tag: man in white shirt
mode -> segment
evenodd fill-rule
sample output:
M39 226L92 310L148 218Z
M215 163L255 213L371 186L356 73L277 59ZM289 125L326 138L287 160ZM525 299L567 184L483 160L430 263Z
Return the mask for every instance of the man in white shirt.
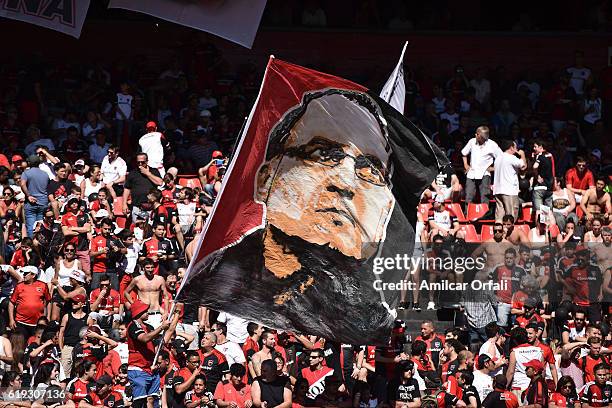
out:
M228 340L243 346L249 336L247 328L249 321L234 315L224 312L220 312L217 318L217 322L221 322L226 324L227 328L227 333L226 335Z
M525 154L523 150L518 150L515 141L511 140L503 140L502 145L503 153L498 156L494 163L494 181L493 192L496 202L495 220L500 223L505 214L511 214L515 220L518 219L519 207L519 183L518 172L527 169ZM518 152L519 157L515 156Z
M495 363L488 354L482 354L478 356L478 365L479 369L473 371L474 378L472 384L477 391L479 395L481 401L483 401L489 393L493 391L493 378L491 374L495 368Z
M127 172L127 166L125 161L119 155L119 148L115 145L110 145L107 151L107 155L103 158L101 166L102 180L103 183L113 198L114 200L117 196L117 194L121 195Z
M577 97L583 97L585 89L592 81L591 70L583 65L584 55L582 51L576 51L575 56L575 63L573 67L569 67L566 71L571 75L570 83L569 85L575 90Z
M244 353L241 347L236 343L229 341L226 336L227 334L227 324L220 322L215 322L211 327L212 332L217 336L217 342L214 348L219 351L226 357L228 366L230 367L236 363L245 366L246 360Z
M469 140L465 147L461 151L463 158L464 167L466 172L466 204L473 202L477 186L479 188L480 196L480 202L486 202L486 198L490 191L491 178L490 171L497 156L502 153L497 143L489 139L489 128L486 126L481 126L476 129L475 137ZM468 165L467 155L470 155L470 161Z
M167 143L163 134L157 131L157 126L155 122L149 121L146 125L147 133L140 138L139 141L140 148L143 153L146 153L149 159L149 166L155 168L159 171L162 178L165 174L165 170L163 166L164 152L164 147Z

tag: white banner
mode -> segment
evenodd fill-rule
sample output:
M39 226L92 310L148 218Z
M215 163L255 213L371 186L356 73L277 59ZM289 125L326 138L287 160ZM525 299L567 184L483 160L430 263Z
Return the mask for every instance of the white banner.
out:
M37 25L61 32L76 38L80 37L82 27L86 17L90 2L90 0L0 0L0 17L17 20Z
M251 49L267 0L111 0L108 8L120 8L147 14L166 20L211 33Z
M402 114L404 114L405 94L405 87L403 67L403 59L408 42L406 42L403 47L399 61L391 75L384 86L380 94L380 97L387 102Z

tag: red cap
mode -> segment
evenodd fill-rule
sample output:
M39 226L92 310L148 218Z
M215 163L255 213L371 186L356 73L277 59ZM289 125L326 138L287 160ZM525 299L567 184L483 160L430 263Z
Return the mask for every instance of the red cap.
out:
M86 297L82 294L78 294L72 298L72 301L75 303L84 303L86 301Z
M157 127L156 123L153 121L148 121L146 125L146 129L155 128Z
M20 155L13 155L11 159L11 162L22 161L23 159L24 158Z
M534 368L537 372L541 372L544 370L544 366L542 362L540 360L534 359L524 364L525 368L530 367Z
M223 153L222 152L217 150L218 151L213 151L212 156L212 158L223 157Z
M148 310L149 306L141 301L140 300L136 300L132 305L130 309L133 320L134 319L138 317L146 311Z

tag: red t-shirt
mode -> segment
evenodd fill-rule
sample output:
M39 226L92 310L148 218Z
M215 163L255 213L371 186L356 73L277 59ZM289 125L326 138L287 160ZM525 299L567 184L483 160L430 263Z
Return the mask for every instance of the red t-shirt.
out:
M578 173L576 168L570 168L566 173L565 177L566 181L566 185L569 185L574 188L578 189L585 190L595 185L593 173L587 169L581 178Z
M607 363L606 359L601 355L596 359L590 355L586 355L586 356L578 358L576 365L583 371L585 383L591 382L595 380L594 367L598 364L603 363Z
M120 300L120 293L113 289L110 289L106 296L102 299L98 306L97 312L105 311L109 314L113 314L115 308L119 308ZM100 295L101 289L97 288L91 292L90 297L90 306L97 300Z
M13 254L10 264L13 268L17 268L26 266L26 259L24 255L24 251L21 249L17 249Z
M138 367L151 375L151 366L155 356L155 346L153 342L144 343L138 340L137 339L140 334L145 334L153 330L153 328L146 324L142 324L138 321L132 321L128 326L128 334L127 339L129 354L128 365Z
M107 248L109 252L105 253L101 253L93 257L92 271L98 273L105 273L110 271L108 270L114 269L110 263L109 256L111 249L111 243L113 243L112 239L107 238L102 235L98 235L91 239L90 250L92 252L97 252Z
M83 381L80 378L76 378L68 384L67 388L67 392L71 394L72 396L71 400L75 403L78 408L78 406L80 401L86 398L90 394L92 387L90 384Z
M579 400L577 399L571 398L569 399L561 394L561 393L556 392L552 394L550 398L549 403L553 403L559 408L574 408L574 406L575 402Z
M29 285L24 282L17 283L10 300L15 306L15 321L32 326L36 325L39 318L44 314L46 304L50 301L51 297L46 284L40 281L35 281Z
M245 408L245 402L251 399L251 388L249 384L244 384L239 390L235 388L234 384L230 382L227 383L219 382L215 390L214 395L215 400L220 399L226 402L234 402L240 408Z

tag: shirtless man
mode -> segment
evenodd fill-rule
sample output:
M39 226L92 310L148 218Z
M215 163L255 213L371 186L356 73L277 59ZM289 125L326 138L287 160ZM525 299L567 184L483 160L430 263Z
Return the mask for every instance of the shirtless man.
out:
M528 245L529 241L527 235L521 230L514 227L515 222L514 217L510 214L506 214L502 219L502 223L504 228L505 234L505 238L510 242L515 245L523 244Z
M606 226L601 229L602 244L592 245L591 248L597 260L597 264L603 272L612 267L612 228Z
M494 234L492 238L484 242L474 250L471 256L475 259L486 253L485 271L488 273L492 272L498 265L504 264L505 256L505 251L513 245L504 237L504 228L502 223L495 223L493 229Z
M595 184L595 189L588 189L584 194L580 203L580 206L584 213L587 221L590 221L597 216L604 218L604 223L608 225L610 215L612 212L612 206L610 194L603 190L606 186L606 182L604 178L598 177Z
M274 334L269 331L264 331L261 336L262 344L262 348L259 352L254 353L249 364L249 370L253 378L259 377L261 374L261 363L266 360L271 360L275 352L275 346L276 346Z
M149 305L148 313L149 315L147 323L156 328L161 325L167 314L167 310L162 309L161 305L163 295L163 304L169 307L171 300L166 288L164 277L154 275L155 265L152 259L148 258L141 263L144 273L134 278L126 288L123 294L128 310L135 299L132 298L131 293L134 289L137 291L137 297L144 303Z

